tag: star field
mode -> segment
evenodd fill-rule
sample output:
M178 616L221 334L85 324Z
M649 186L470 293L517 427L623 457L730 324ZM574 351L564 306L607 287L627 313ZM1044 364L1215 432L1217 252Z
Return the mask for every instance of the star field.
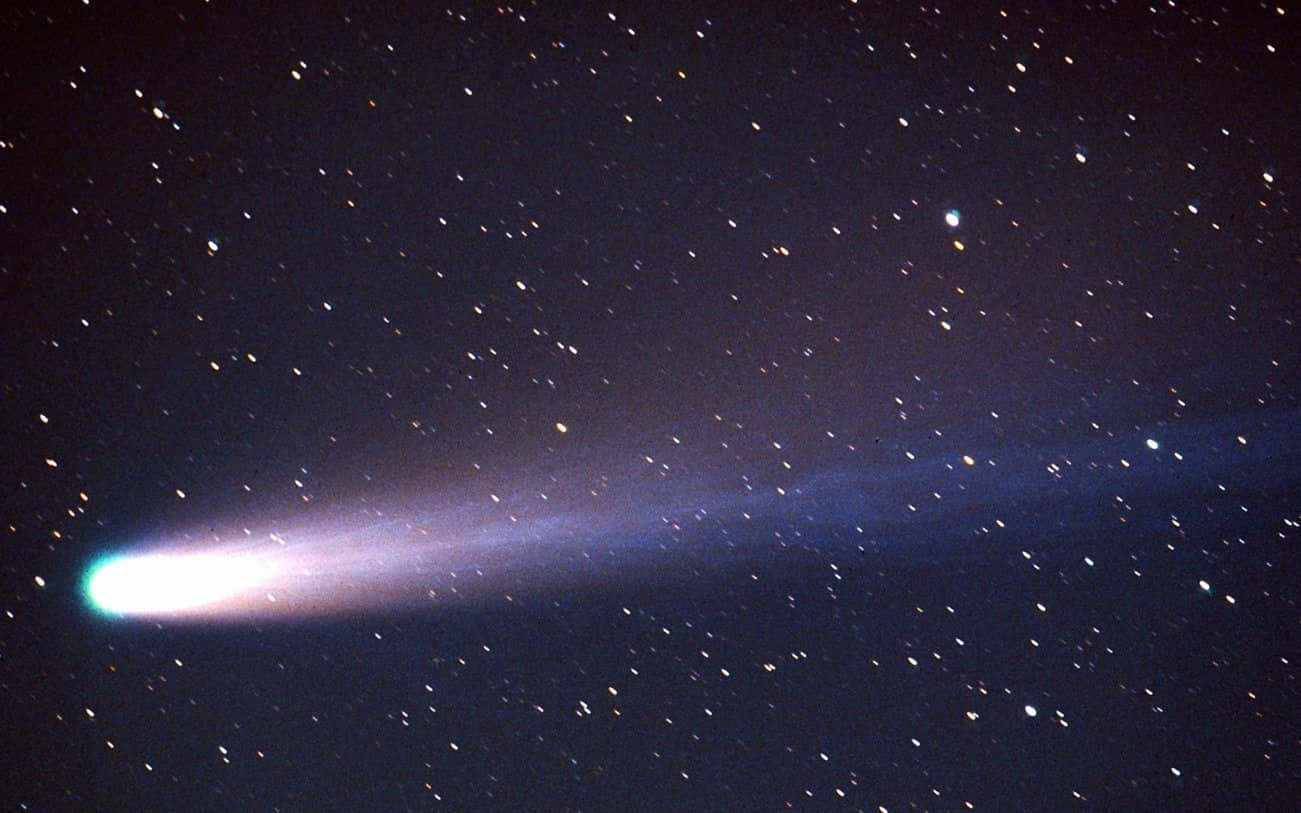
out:
M0 686L6 724L0 797L13 809L867 810L1286 809L1299 787L1297 541L1301 518L1301 360L1296 324L1297 10L1285 4L749 4L742 6L321 4L308 9L182 2L141 13L88 1L0 10L0 313L6 454L0 588Z

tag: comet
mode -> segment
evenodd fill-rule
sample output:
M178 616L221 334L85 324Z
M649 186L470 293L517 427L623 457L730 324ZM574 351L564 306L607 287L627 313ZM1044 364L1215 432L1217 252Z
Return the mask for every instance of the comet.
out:
M175 614L198 609L233 598L266 582L272 570L248 557L211 554L160 554L116 557L93 566L86 579L85 592L92 605L104 613L118 615L146 615Z
M269 618L297 619L411 610L441 605L493 602L524 595L574 589L606 589L625 579L645 581L651 569L675 569L684 562L724 567L740 545L767 545L773 533L748 531L772 522L799 524L815 519L822 526L852 529L858 541L866 524L884 535L915 534L918 528L967 522L982 528L1004 525L998 517L977 518L1011 482L1024 494L1033 493L1037 482L1004 472L1029 470L1027 461L1004 458L997 477L964 478L965 488L919 513L915 505L918 478L954 477L956 459L973 471L988 454L973 450L957 458L944 454L892 467L827 466L779 483L748 480L739 485L701 475L674 479L642 474L601 478L604 490L512 488L473 494L462 492L380 498L355 496L331 507L318 504L249 524L216 520L131 543L87 567L80 587L86 607L100 616L118 620L239 621Z
M506 508L517 496L489 502L461 503L442 510L421 510L417 501L313 513L250 527L234 526L173 535L132 545L89 564L81 581L81 592L86 607L100 616L115 619L203 621L281 617L300 618L396 610L423 605L478 600L562 582L582 570L592 579L591 550L634 544L663 523L657 514L627 510L602 511L545 501L539 509Z
M306 617L391 609L434 600L455 601L507 583L506 575L523 563L540 568L549 559L531 532L512 523L487 525L475 530L434 523L387 520L333 520L301 524L289 530L238 529L232 533L195 535L181 534L177 540L127 550L90 564L81 583L86 606L101 616L119 619L228 620L270 617ZM535 532L552 534L557 542L570 536L536 524Z
M406 496L379 502L357 497L345 507L313 506L294 514L249 525L205 522L197 529L176 531L130 544L87 567L80 589L86 608L101 617L119 621L227 622L332 617L408 611L436 606L516 600L516 596L582 589L605 589L627 580L644 581L651 569L674 569L684 561L725 566L741 538L763 544L769 534L731 533L756 520L802 521L814 505L823 520L858 524L879 490L895 478L912 483L912 472L885 473L833 468L810 473L784 486L745 484L730 486L704 478L672 482L654 475L607 481L606 493L512 489L477 497L443 495L444 507L426 508L435 497Z

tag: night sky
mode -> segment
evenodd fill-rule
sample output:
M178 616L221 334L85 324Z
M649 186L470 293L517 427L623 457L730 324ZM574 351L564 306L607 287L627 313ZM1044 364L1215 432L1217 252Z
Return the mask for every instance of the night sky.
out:
M0 561L0 796L6 809L1151 810L1288 809L1301 787L1301 555L1301 379L1297 9L1290 4L940 3L510 5L173 3L136 13L94 0L0 10L0 377L4 458ZM105 566L165 563L127 581L112 607L92 587Z

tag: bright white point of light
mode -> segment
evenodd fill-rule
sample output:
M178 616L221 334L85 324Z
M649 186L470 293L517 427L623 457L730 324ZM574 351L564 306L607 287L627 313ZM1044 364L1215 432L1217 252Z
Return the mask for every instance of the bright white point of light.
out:
M973 457L969 455L964 455L962 459L963 463L968 466L972 466L976 463Z
M1026 716L1031 718L1036 717L1038 713L1036 707L1032 705L1026 705L1024 708L1024 712Z
M1147 448L1151 450L1155 450L1159 449L1159 443L1154 439L1150 438L1145 441Z
M214 239L209 239L207 242L207 246L210 251L214 252L218 251L219 247L218 242Z
M1075 152L1075 158L1078 163L1083 164L1087 161L1086 156L1081 152Z
M1200 580L1198 584L1199 588L1204 592L1209 592L1211 588L1209 583L1204 580Z
M262 569L247 559L235 556L178 554L174 555L150 555L112 559L95 567L86 580L85 593L95 607L106 613L122 615L166 615L203 607L234 596L256 585L263 574Z
M905 127L909 126L909 122L906 118L902 116L898 118L898 122L900 126Z
M1274 176L1270 172L1266 171L1262 175L1263 180L1267 183L1272 183L1274 180Z
M1090 567L1094 566L1095 562L1091 557L1086 556L1084 559L1085 564Z
M554 425L557 431L563 434L568 432L568 426L562 422L558 422Z
M46 582L44 578L40 576L34 577L34 582L38 588L43 588L46 586Z
M951 228L955 228L959 226L961 221L960 214L957 210L950 210L944 215L945 224Z

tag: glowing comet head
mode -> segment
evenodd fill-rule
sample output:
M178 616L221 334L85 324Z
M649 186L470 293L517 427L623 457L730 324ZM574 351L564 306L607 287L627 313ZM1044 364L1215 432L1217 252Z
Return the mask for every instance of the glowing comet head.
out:
M207 609L213 605L233 598L256 586L264 576L264 569L247 557L206 554L157 554L114 558L98 564L88 573L85 583L85 593L90 602L101 612L117 615L171 615Z

